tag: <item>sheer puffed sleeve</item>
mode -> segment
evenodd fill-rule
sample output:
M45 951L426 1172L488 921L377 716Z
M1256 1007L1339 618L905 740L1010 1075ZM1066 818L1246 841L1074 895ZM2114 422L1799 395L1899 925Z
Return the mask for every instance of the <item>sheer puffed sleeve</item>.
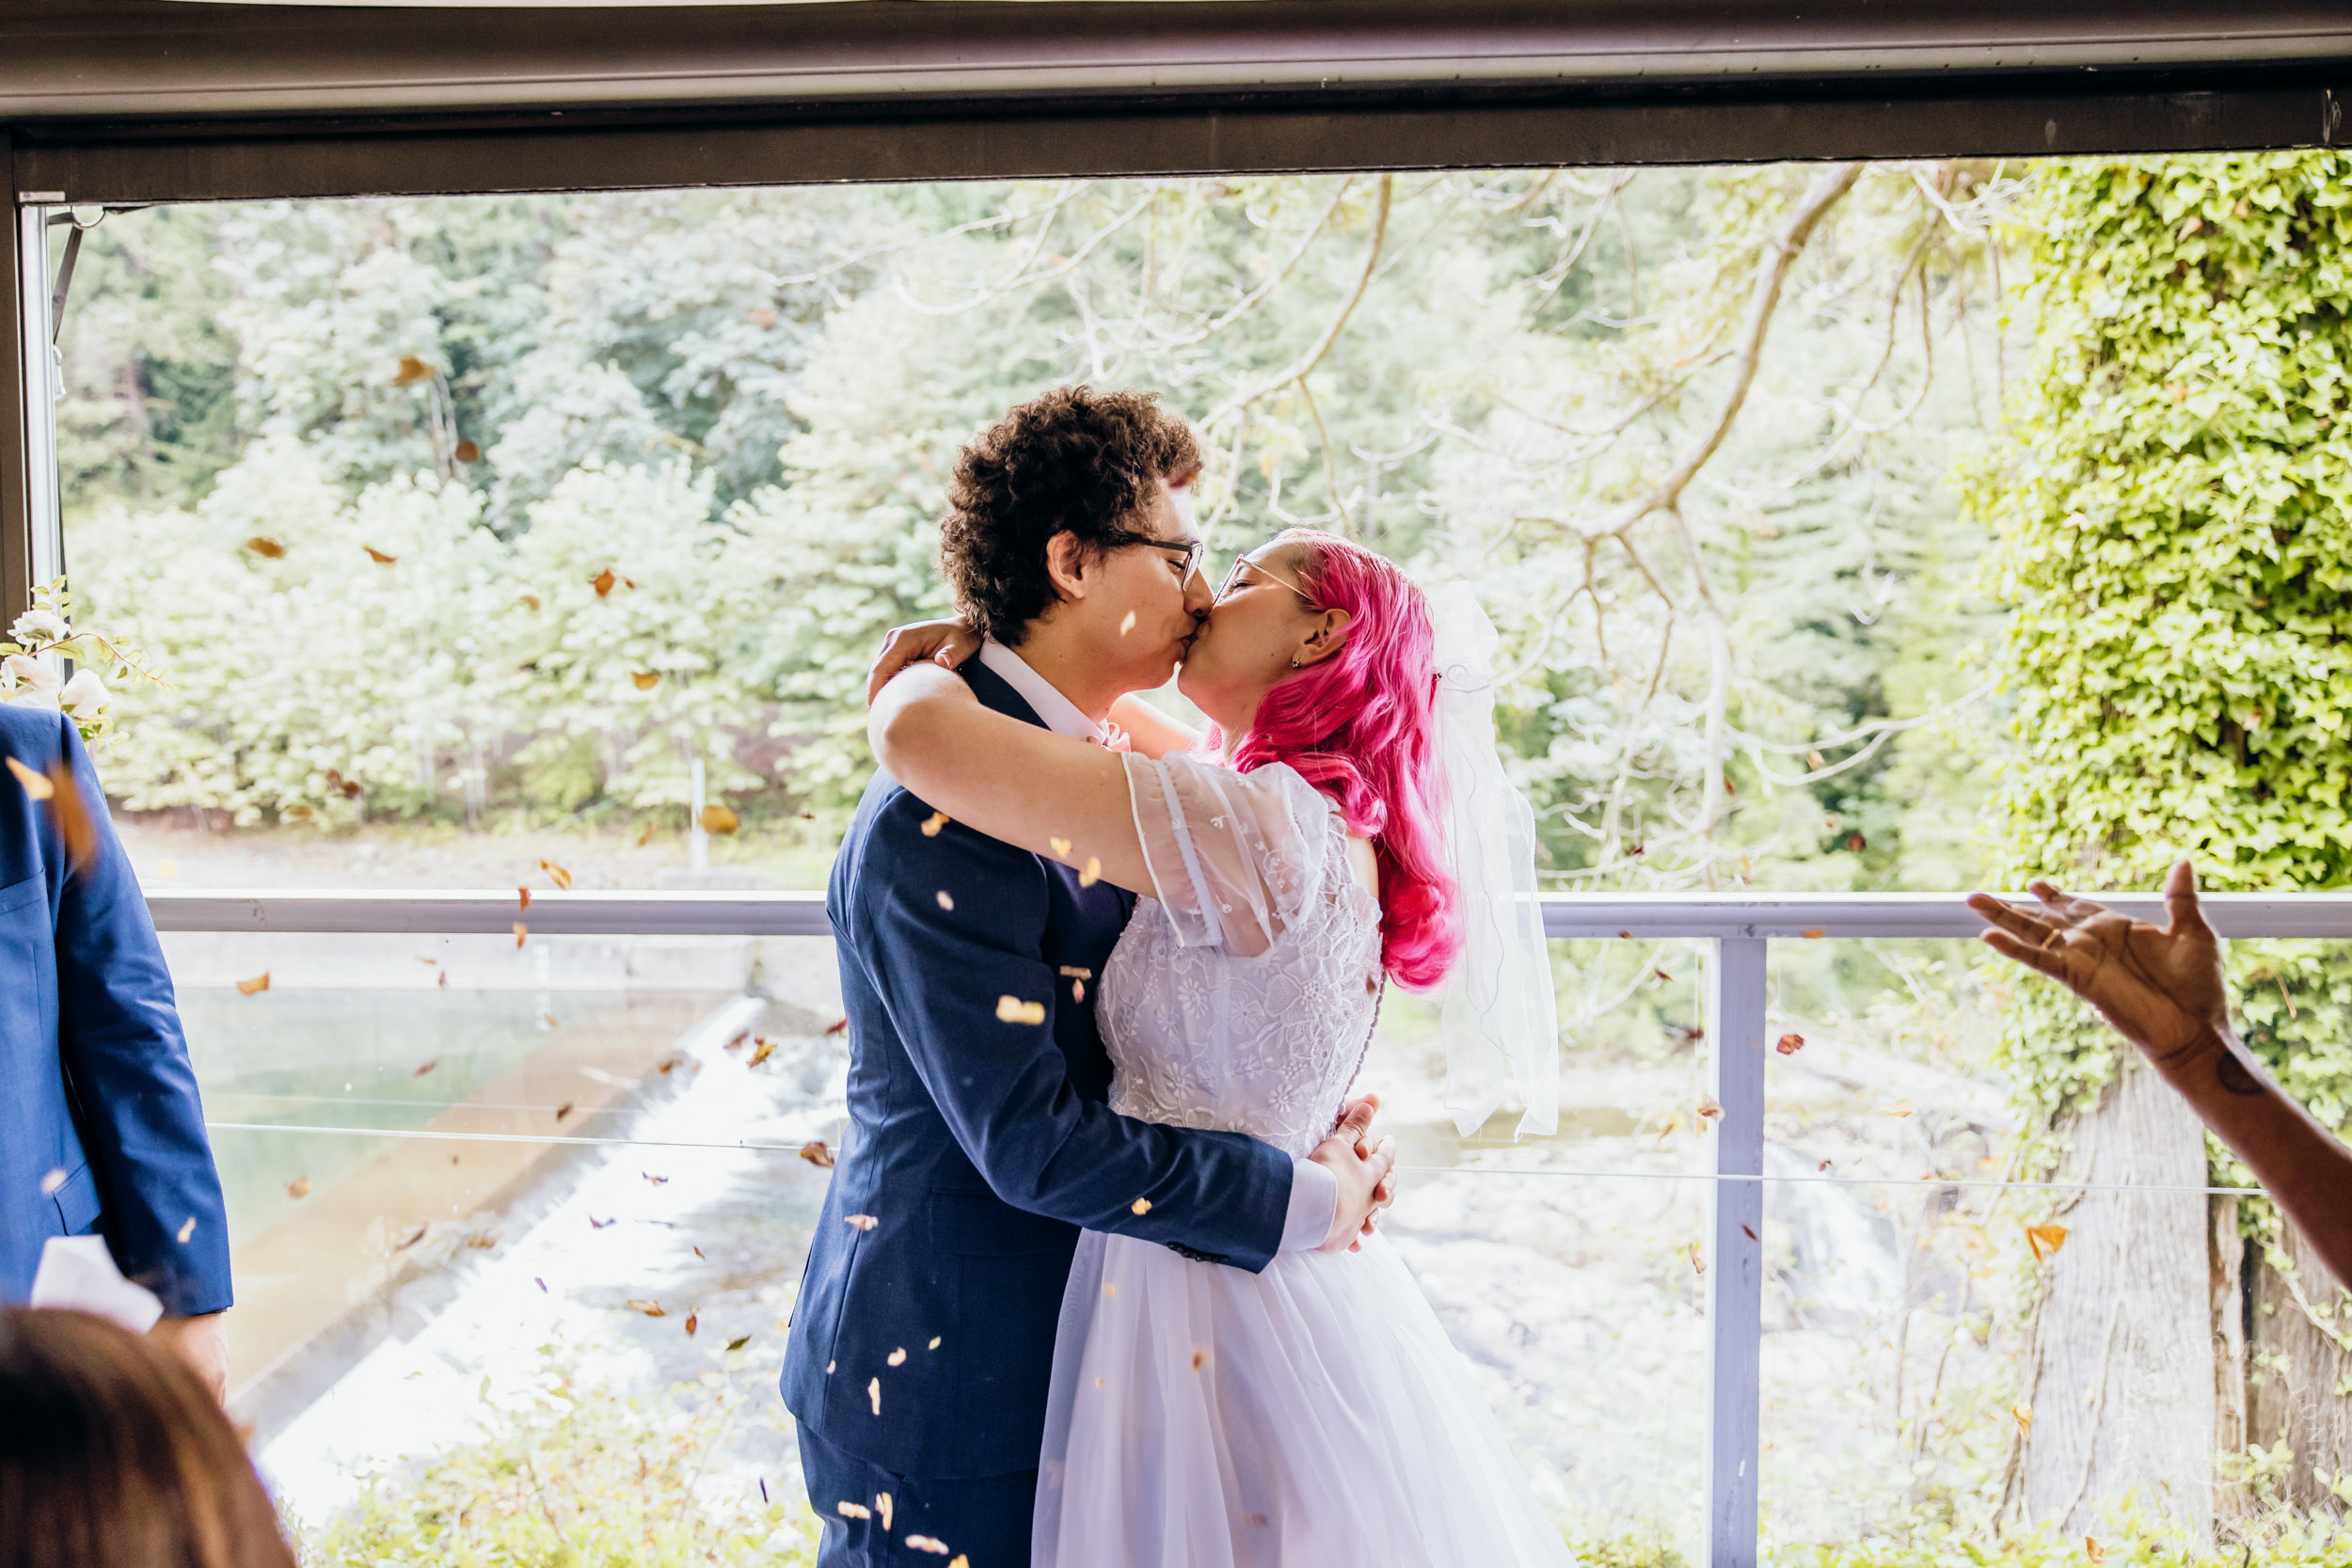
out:
M1136 824L1157 895L1184 946L1216 946L1241 958L1263 954L1310 898L1321 896L1335 851L1328 800L1288 767L1276 764L1247 773L1180 753L1156 760L1130 752L1124 758Z

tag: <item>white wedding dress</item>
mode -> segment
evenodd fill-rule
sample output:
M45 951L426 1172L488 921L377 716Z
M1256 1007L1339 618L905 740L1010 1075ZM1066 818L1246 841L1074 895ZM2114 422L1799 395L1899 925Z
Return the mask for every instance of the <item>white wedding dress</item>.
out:
M1080 1241L1059 1324L1035 1516L1035 1568L1484 1568L1570 1562L1473 1379L1404 1264L1377 1233L1357 1252L1282 1251L1263 1273L1191 1260L1158 1243L1089 1230ZM1285 765L1242 774L1195 758L1125 758L1136 822L1159 897L1141 899L1102 977L1097 1017L1116 1071L1109 1102L1119 1113L1162 1123L1242 1132L1302 1156L1331 1132L1368 1042L1380 994L1379 908L1350 873L1345 825L1329 800Z

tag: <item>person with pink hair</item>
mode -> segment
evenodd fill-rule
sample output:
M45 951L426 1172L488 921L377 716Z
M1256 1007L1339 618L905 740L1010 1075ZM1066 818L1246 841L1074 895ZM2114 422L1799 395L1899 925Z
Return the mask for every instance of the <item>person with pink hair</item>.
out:
M1092 1003L1113 1065L1111 1109L1149 1122L1240 1132L1301 1156L1332 1132L1361 1065L1389 980L1427 991L1475 967L1485 987L1471 1004L1492 1013L1505 960L1465 965L1464 952L1534 954L1532 1052L1554 1053L1549 983L1533 911L1532 815L1500 778L1485 680L1470 728L1486 786L1443 763L1462 738L1443 734L1441 665L1429 599L1400 569L1373 551L1326 533L1294 529L1236 561L1183 654L1178 688L1210 721L1198 735L1128 693L1108 710L1122 735L1106 747L992 712L954 672L983 641L954 622L895 630L875 670L868 732L882 768L943 817L1134 893L1138 901L1101 975L1063 971L1064 1002ZM1084 1231L1065 1292L1038 1475L1031 1560L1040 1568L1156 1568L1360 1562L1447 1568L1569 1561L1472 1376L1406 1269L1368 1220L1346 1250L1285 1249L1255 1274L1128 1235ZM1513 895L1465 867L1500 821L1524 821ZM1489 785L1486 829L1466 822L1470 795ZM1501 1090L1456 1116L1482 1121Z

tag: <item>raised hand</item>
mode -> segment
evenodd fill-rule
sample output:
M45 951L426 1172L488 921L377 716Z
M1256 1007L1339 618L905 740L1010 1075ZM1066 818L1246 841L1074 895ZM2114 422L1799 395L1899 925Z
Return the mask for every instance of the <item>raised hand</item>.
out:
M928 660L953 671L978 652L983 640L958 619L942 619L906 624L889 630L870 673L866 700L870 705L889 680L907 666Z
M2043 907L2035 911L1980 894L1970 896L1968 906L1991 924L1982 939L1996 951L2067 986L2099 1009L2110 1023L2163 1069L2193 1051L2205 1049L2230 1027L2218 941L2201 914L2193 866L2185 860L2172 867L2164 885L2169 923L2163 929L2066 894L2045 879L2028 884Z

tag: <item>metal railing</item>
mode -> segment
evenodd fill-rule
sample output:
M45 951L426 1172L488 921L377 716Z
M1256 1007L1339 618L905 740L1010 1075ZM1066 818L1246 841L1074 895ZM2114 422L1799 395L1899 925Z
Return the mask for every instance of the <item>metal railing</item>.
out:
M1761 1345L1763 1329L1764 1128L1769 946L1774 940L1969 938L1983 928L1957 894L1645 895L1545 895L1545 930L1553 939L1694 939L1715 942L1708 995L1711 1095L1719 1105L1705 1235L1708 1335L1704 1558L1710 1568L1752 1568L1756 1560ZM158 929L167 931L505 934L520 919L537 935L820 937L832 934L821 894L798 892L533 892L527 912L514 892L150 889L146 895ZM2352 938L2352 892L2287 895L2212 894L2202 899L2207 920L2223 937ZM2102 895L2109 908L2162 923L2162 898L2152 895Z

